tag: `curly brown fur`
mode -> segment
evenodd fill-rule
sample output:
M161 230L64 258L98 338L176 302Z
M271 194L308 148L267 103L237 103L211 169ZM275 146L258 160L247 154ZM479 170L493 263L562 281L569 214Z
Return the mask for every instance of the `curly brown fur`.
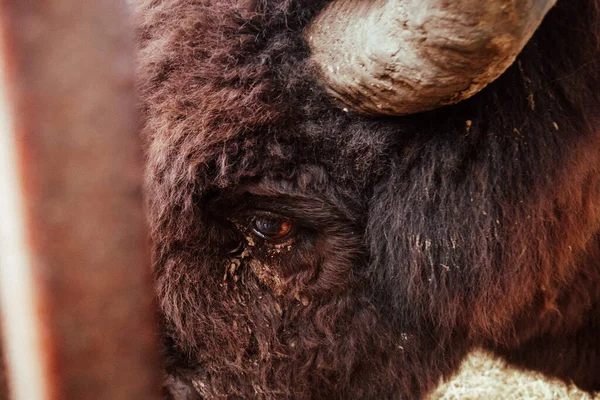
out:
M484 345L506 355L510 361L571 380L588 389L600 389L600 375L575 365L599 369L599 365L600 239L600 1L559 2L515 63L502 77L473 98L453 106L409 117L369 118L339 109L316 84L301 31L325 3L313 0L143 0L138 7L139 86L147 160L147 192L153 245L157 296L162 314L167 364L166 398L362 399L421 398L443 377L451 375L470 348ZM300 229L293 238L277 246L251 234L247 221L260 212L276 213L292 219ZM241 254L228 254L241 241L247 246ZM535 361L543 353L551 363Z

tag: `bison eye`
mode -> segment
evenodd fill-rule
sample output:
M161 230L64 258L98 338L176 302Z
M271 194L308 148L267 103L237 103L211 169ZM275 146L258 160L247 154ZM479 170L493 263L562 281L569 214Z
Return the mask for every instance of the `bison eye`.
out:
M253 232L262 238L273 241L280 240L290 235L294 230L294 225L292 221L283 217L267 216L269 217L261 216L255 216L252 221L252 226Z

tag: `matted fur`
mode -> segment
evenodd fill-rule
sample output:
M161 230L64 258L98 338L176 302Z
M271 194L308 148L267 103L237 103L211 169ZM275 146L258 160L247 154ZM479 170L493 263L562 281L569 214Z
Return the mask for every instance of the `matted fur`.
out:
M319 0L144 0L137 7L139 50L139 86L147 162L147 193L154 254L157 299L162 313L167 363L166 398L354 399L419 398L429 392L442 376L452 375L469 349L482 345L506 356L511 362L572 381L586 389L600 388L600 49L600 1L559 1L515 63L504 75L476 96L457 105L409 117L368 118L340 108L316 84L301 31L324 4ZM272 245L247 232L247 221L257 210L289 216L300 228L295 238L282 245ZM237 259L227 254L241 240L247 248Z

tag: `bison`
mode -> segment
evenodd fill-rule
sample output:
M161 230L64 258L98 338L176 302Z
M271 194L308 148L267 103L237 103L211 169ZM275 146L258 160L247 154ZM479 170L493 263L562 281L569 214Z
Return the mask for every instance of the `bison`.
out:
M590 391L600 389L600 0L456 0L141 0L136 7L138 50L138 88L147 167L146 184L156 290L165 355L165 399L422 399L442 379L452 375L470 349L485 347L517 366L538 370Z

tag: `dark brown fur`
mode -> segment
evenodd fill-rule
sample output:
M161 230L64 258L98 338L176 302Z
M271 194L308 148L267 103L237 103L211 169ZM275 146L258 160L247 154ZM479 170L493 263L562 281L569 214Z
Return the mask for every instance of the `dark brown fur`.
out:
M494 350L516 364L570 380L588 390L600 389L600 6L598 0L559 1L517 61L502 77L471 99L454 106L408 117L369 118L341 110L317 86L301 31L324 3L318 0L143 0L137 11L140 54L139 85L147 151L147 192L154 253L157 296L162 314L167 362L166 396L177 399L213 398L316 399L410 399L424 396L443 377L451 376L468 350L480 345ZM249 217L264 210L291 217L301 228L293 240L278 247L254 237L247 229ZM241 241L247 244L243 257L231 257L226 253Z

